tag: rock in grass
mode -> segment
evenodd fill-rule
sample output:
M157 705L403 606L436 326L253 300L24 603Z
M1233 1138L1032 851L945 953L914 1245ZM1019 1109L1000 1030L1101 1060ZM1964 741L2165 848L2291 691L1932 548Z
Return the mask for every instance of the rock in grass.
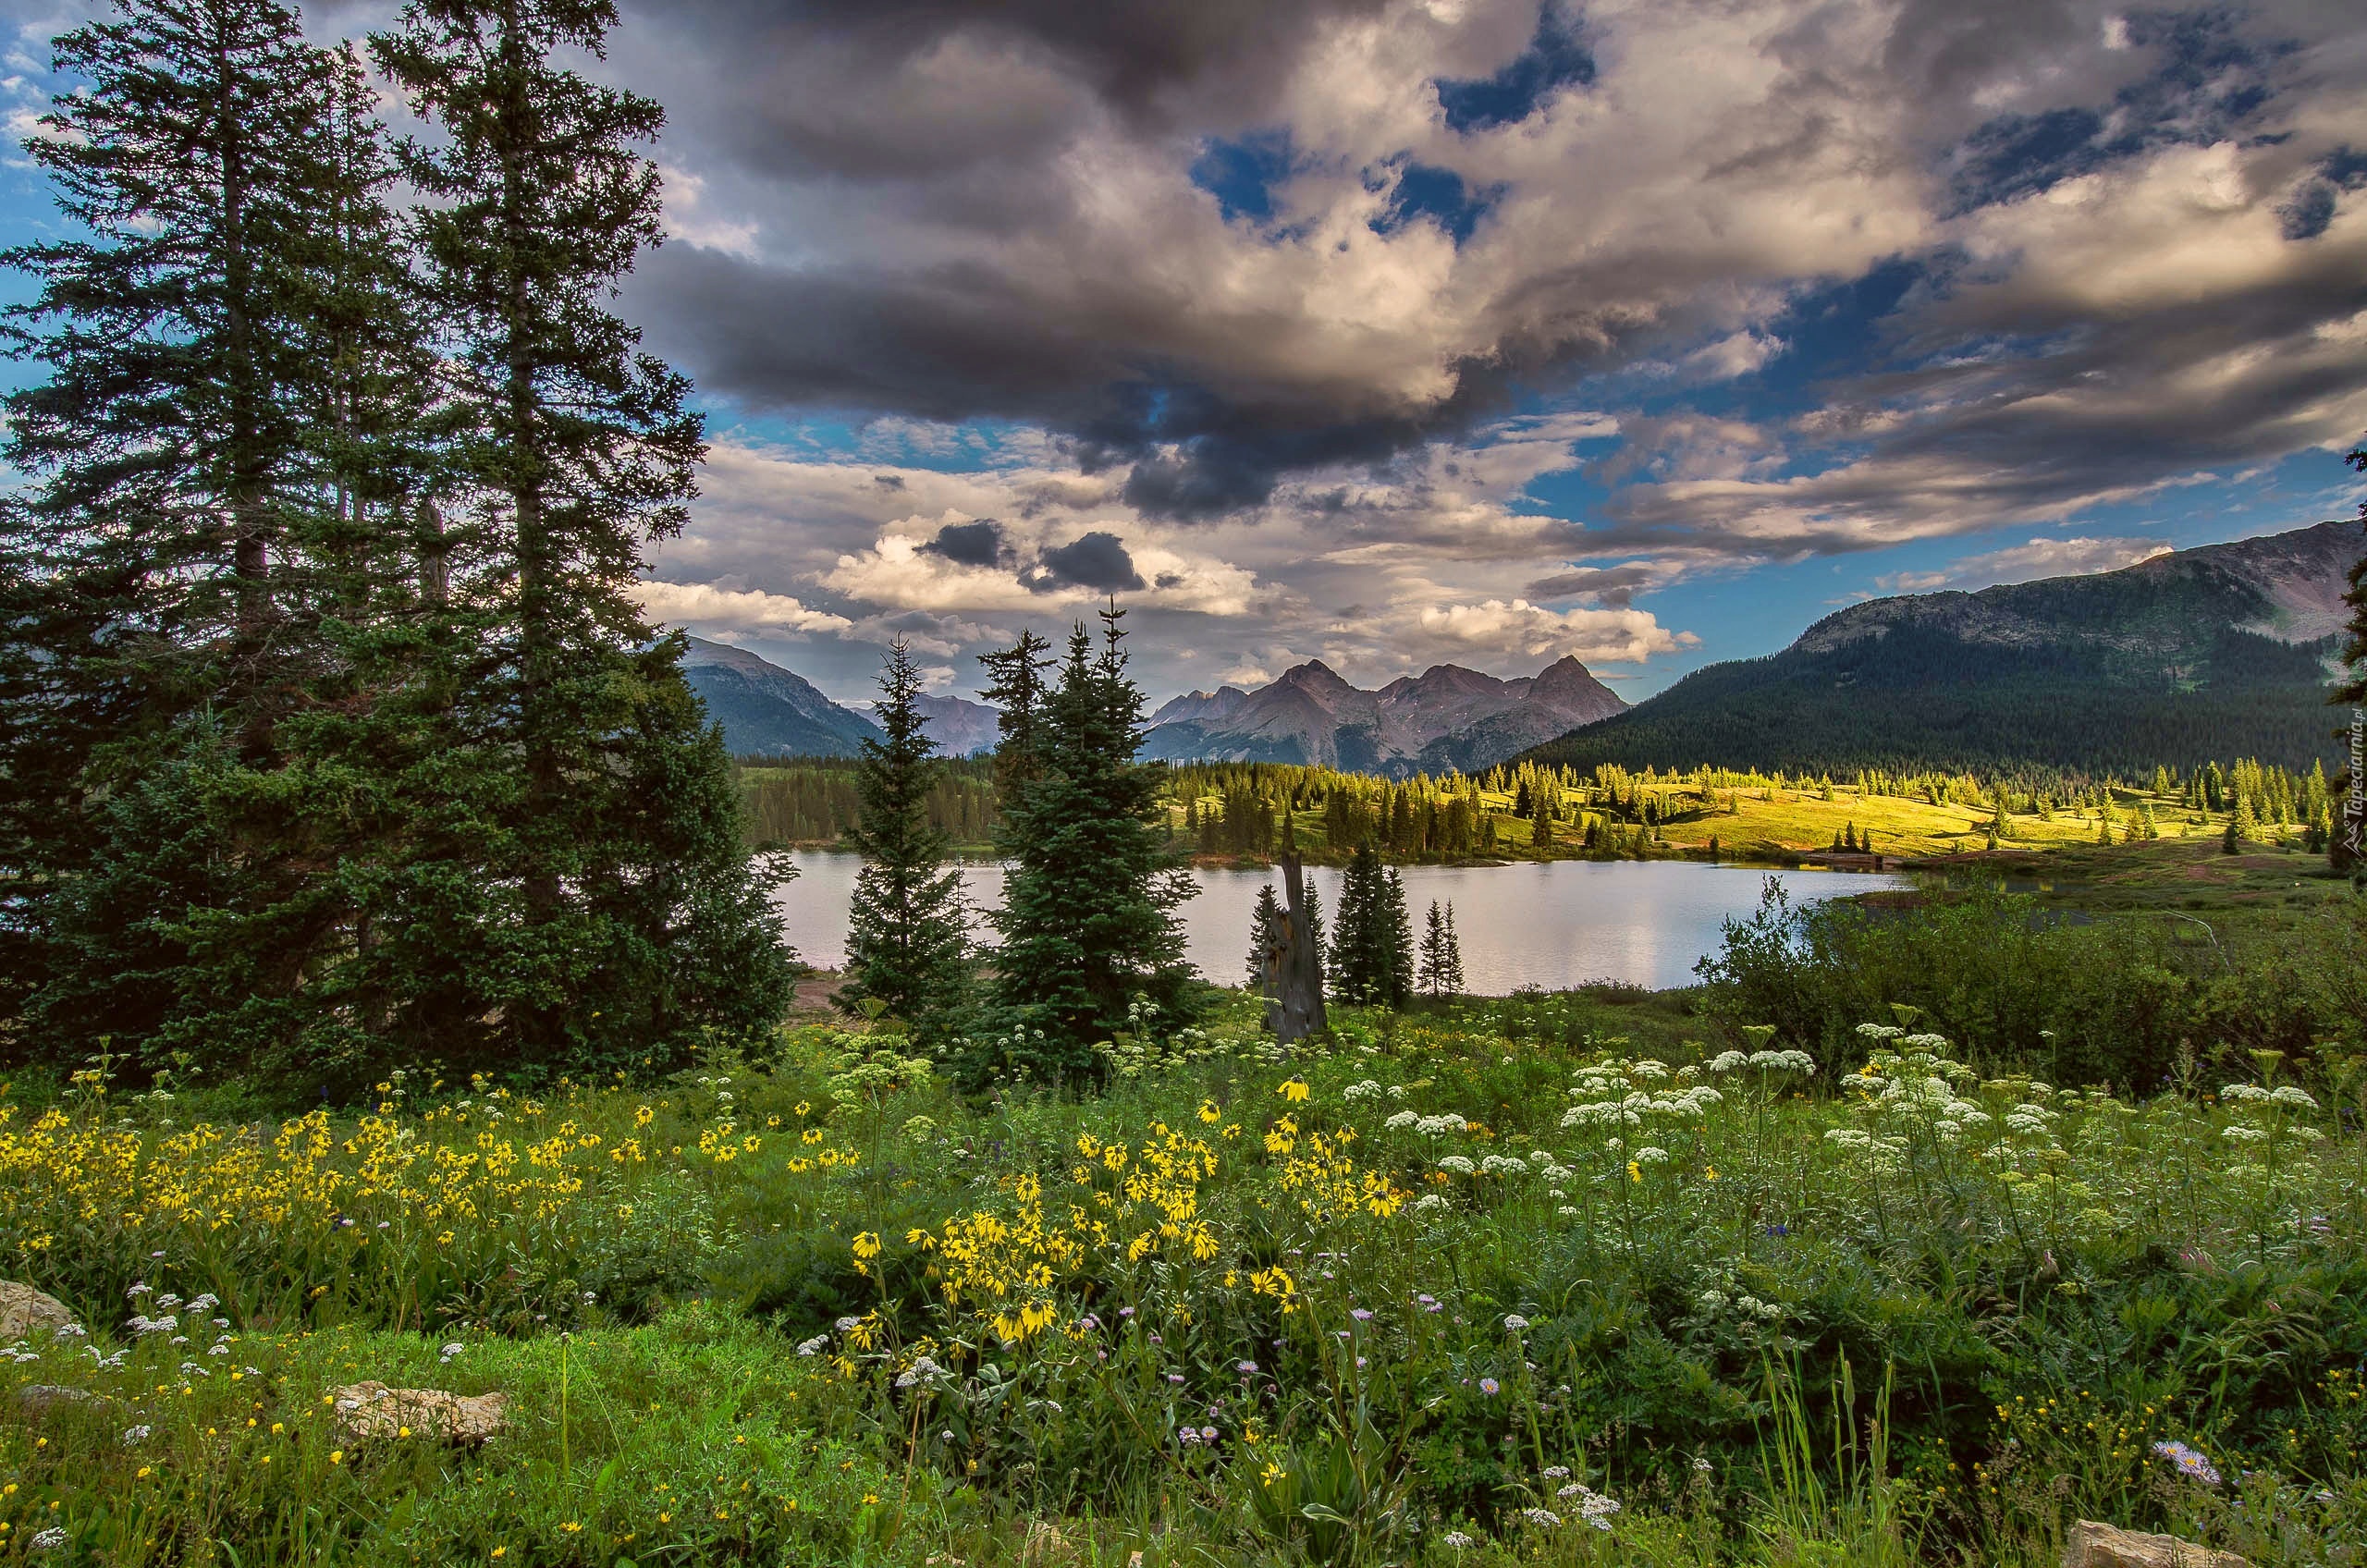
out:
M2082 1520L2076 1522L2067 1538L2061 1568L2249 1568L2245 1560L2235 1554L2190 1543L2173 1537L2127 1531L2106 1524Z
M480 1444L506 1429L507 1395L497 1392L466 1397L437 1390L389 1388L377 1382L363 1382L337 1390L332 1396L339 1436L350 1441L406 1437L429 1438L460 1444Z
M44 1329L53 1333L76 1322L74 1315L63 1303L28 1285L17 1281L0 1280L0 1343L8 1343Z
M31 1415L44 1415L55 1410L76 1408L103 1403L102 1398L87 1390L65 1386L35 1384L18 1390L18 1402Z

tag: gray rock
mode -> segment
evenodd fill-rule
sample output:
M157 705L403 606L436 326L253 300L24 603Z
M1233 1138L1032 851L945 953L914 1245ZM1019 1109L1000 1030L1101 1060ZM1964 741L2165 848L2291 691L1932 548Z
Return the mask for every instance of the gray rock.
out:
M2248 1568L2246 1561L2238 1555L2190 1543L2173 1537L2127 1531L2107 1524L2083 1520L2077 1521L2067 1539L2061 1568Z
M0 1344L29 1337L39 1329L53 1332L76 1322L75 1315L63 1303L28 1285L17 1281L0 1280Z

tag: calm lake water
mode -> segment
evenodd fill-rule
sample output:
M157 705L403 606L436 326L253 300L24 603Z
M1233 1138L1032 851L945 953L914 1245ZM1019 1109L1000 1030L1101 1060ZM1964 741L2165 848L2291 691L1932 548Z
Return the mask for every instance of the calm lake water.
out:
M1691 983L1695 961L1718 948L1723 921L1755 910L1767 877L1778 879L1797 903L1907 885L1902 877L1861 873L1749 868L1690 863L1564 861L1481 867L1406 866L1401 869L1417 938L1430 900L1453 904L1467 986L1476 994L1503 994L1527 985L1554 988L1606 978L1661 988ZM1276 872L1197 869L1200 895L1183 905L1192 962L1219 984L1238 985L1245 979L1250 917L1260 886L1281 880ZM807 962L832 968L843 962L851 892L859 857L825 851L795 851L791 857L800 875L780 894L791 942ZM994 864L974 864L963 870L973 908L999 904L1003 871ZM1338 907L1340 871L1318 866L1308 873L1320 893L1327 920Z

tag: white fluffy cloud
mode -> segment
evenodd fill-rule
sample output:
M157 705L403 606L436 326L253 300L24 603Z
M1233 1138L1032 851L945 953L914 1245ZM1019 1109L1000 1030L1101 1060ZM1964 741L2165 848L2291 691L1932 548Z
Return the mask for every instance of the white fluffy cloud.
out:
M1651 615L1641 610L1576 609L1558 612L1517 599L1422 606L1413 613L1408 641L1417 641L1444 656L1450 652L1466 660L1478 650L1491 659L1511 652L1532 661L1575 655L1583 661L1634 662L1699 644L1699 638L1690 632L1671 633L1659 626Z
M646 615L659 624L693 630L793 636L846 631L853 624L847 617L809 607L796 598L764 591L727 589L708 584L647 581L636 585L633 594Z
M2172 547L2157 540L2136 537L2041 537L2020 545L1960 558L1941 570L1890 573L1876 578L1877 583L1887 593L1922 593L1944 589L1973 589L2046 577L2085 574L2117 570L2166 553Z

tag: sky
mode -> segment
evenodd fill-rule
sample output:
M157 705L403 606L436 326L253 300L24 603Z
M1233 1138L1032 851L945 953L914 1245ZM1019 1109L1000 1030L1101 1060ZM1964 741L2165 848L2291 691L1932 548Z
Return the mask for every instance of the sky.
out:
M659 100L668 242L641 258L618 307L698 388L712 446L689 528L653 548L642 602L656 620L756 650L846 701L869 697L885 643L903 635L938 691L975 692L978 655L1029 625L1054 635L1114 594L1150 695L1260 681L1311 657L1367 686L1445 662L1513 677L1574 654L1632 702L1712 661L1772 653L1821 617L1860 599L2113 569L2162 551L2352 516L2362 492L2340 458L2367 430L2367 25L2355 0L2149 8L2073 0L622 0L622 24L590 72ZM21 139L56 92L46 42L88 6L1 0L0 112ZM55 231L41 176L13 148L0 165L0 242ZM382 24L387 6L349 2L307 12L324 39Z

